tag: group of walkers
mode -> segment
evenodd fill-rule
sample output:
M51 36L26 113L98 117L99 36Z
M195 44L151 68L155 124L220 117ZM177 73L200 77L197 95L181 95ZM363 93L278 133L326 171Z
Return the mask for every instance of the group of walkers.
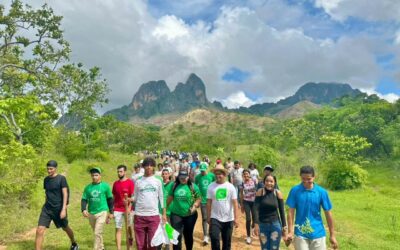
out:
M231 249L233 229L239 227L239 212L244 213L246 218L246 244L252 244L252 238L259 238L262 250L279 249L282 238L286 245L293 243L296 250L326 250L325 232L320 209L324 210L329 230L331 246L336 249L337 245L331 211L332 207L327 191L314 182L315 175L313 167L305 166L300 169L301 183L290 190L286 203L289 208L286 221L283 195L278 186L273 167L269 165L265 165L261 177L254 163L249 164L248 168L244 169L239 161L232 161L229 157L224 164L219 157L213 165L207 156L200 162L198 153L192 157L181 159L163 154L162 163L157 164L154 158L148 157L134 165L132 177L128 177L127 168L124 164L117 167L118 180L111 187L101 180L102 168L94 167L90 169L92 182L86 186L82 194L81 205L82 215L88 218L94 234L93 250L104 250L103 235L104 224L109 223L112 218L115 222L115 238L117 249L121 250L122 228L125 220L127 227L127 242L131 247L135 241L137 249L170 249L169 245L152 246L152 240L159 226L168 223L179 233L176 244L172 245L174 250L182 248L182 240L187 250L193 249L193 233L200 211L202 220L203 246L211 244L211 249L220 250L222 238L222 250ZM40 215L36 236L36 250L41 250L45 230L52 220L56 227L64 229L71 241L71 250L79 249L67 220L67 207L69 199L69 188L65 177L57 173L57 162L52 160L47 163L48 176L44 179L44 187L46 194L46 202Z

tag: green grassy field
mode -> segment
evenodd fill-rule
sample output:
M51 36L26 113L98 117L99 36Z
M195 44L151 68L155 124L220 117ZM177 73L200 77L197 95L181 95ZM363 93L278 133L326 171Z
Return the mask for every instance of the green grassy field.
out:
M399 249L400 211L399 167L382 164L382 166L369 166L367 169L369 173L369 183L363 188L358 190L335 192L329 191L334 207L333 212L340 249L366 249L392 250ZM71 203L68 210L70 225L76 234L76 238L82 250L91 249L92 243L92 233L87 219L83 218L80 212L80 201L81 193L85 185L91 182L87 169L89 164L98 164L104 169L103 180L111 184L116 180L116 172L115 167L122 162L129 167L134 163L135 156L115 154L108 161L100 164L95 161L77 161L72 164L67 164L61 161L59 171L66 174L71 190ZM40 212L40 208L29 211L23 218L11 216L11 220L3 220L2 227L6 226L10 227L22 223L25 233L20 233L8 238L5 242L7 249L14 250L33 249L34 239L34 230ZM66 249L69 245L68 238L62 230L56 230L53 225L46 233L44 249L54 250L59 249ZM284 176L284 173L280 173L279 185L286 197L291 187L299 182L298 176ZM105 226L105 249L115 249L114 240L114 222ZM44 202L44 194L41 188L42 183L38 183L37 199L38 204Z

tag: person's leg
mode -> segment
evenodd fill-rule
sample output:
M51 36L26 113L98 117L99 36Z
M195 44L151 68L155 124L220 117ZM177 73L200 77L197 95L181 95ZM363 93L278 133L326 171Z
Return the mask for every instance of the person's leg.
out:
M146 245L146 240L145 242L146 236L145 238L146 234L147 227L145 219L144 221L144 216L139 216L135 215L134 218L134 228L135 234L136 248L142 250Z
M220 250L220 236L222 228L222 223L217 220L212 218L210 224L209 232L211 240L211 249L214 250Z
M44 239L44 235L46 228L45 226L38 226L36 230L35 247L36 250L41 250L42 248L43 241Z
M44 235L46 228L48 228L50 225L51 221L51 217L44 205L39 216L38 225L36 230L35 247L36 250L41 250L44 239Z
M123 216L123 212L114 211L115 229L116 227L115 234L115 238L117 249L117 250L121 250L122 233L122 229L124 217Z
M251 208L249 202L245 201L243 201L244 208L245 212L246 224L246 231L247 237L250 237L251 221Z
M294 237L294 246L295 250L311 250L309 246L308 240L306 239L304 239L300 237Z
M198 216L197 212L194 214L183 218L183 223L184 231L183 231L186 249L187 250L192 250L193 248L193 235L195 224L197 220Z
M222 250L229 250L231 249L231 245L233 226L233 221L229 222L224 222L223 225L221 233L222 237L222 241L223 245Z
M201 204L201 210L202 222L203 234L204 238L206 236L208 236L208 231L207 214L207 204Z
M157 246L153 247L151 245L151 241L154 236L156 231L157 231L161 219L159 215L155 215L157 216L148 216L146 217L147 227L147 249L152 250L156 250L157 248Z
M103 229L107 218L107 214L106 210L95 215L96 218L94 230L95 238L95 250L102 250L104 249L103 238Z
M254 202L249 202L251 215L251 222L252 220L251 224L251 228L254 229L255 215L255 207Z
M91 227L94 234L93 245L93 249L97 250L97 241L95 233L96 217L95 215L89 213L89 223Z
M173 213L171 213L170 218L171 222L171 226L178 232L179 232L178 240L178 244L177 245L173 245L173 250L181 250L182 248L182 237L184 224L183 223L183 218Z
M260 223L259 226L259 230L260 230L259 234L259 238L261 247L261 249L268 249L267 246L268 241L267 234L268 234L267 225L263 223Z
M319 238L316 239L312 240L311 239L310 250L326 250L326 237L323 237Z
M271 229L270 236L269 240L271 249L279 249L282 233L281 234L282 230L281 225L279 221L274 221L276 222L271 223Z
M61 228L65 231L69 238L72 244L76 243L74 236L73 230L68 226Z

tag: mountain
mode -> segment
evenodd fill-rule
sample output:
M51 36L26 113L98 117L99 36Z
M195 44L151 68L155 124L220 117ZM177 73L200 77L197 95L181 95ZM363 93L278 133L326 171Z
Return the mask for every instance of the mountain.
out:
M247 108L241 106L238 110L238 112L261 115L275 115L284 110L294 105L299 102L306 101L310 102L314 104L331 104L334 100L344 96L356 96L363 93L357 89L353 89L349 84L337 83L317 83L309 82L300 87L293 96L290 96L275 103L270 103L256 104L251 106Z
M207 98L205 85L201 79L196 75L192 73L184 83L179 82L173 91L170 90L164 80L152 81L142 84L130 103L120 108L108 111L104 115L111 115L120 120L129 121L136 123L147 123L153 121L158 124L163 124L162 119L167 118L169 123L174 119L185 113L199 108L212 109L229 112L233 112L265 116L277 116L281 118L297 117L310 111L324 104L331 104L334 100L343 96L356 96L363 93L357 89L353 89L349 84L335 83L319 83L309 82L300 87L293 96L290 96L281 100L276 103L268 103L256 104L249 107L241 107L237 109L232 109L224 108L220 102L216 101L211 103Z
M179 114L198 108L222 108L221 104L217 102L212 103L207 100L205 86L202 80L196 75L192 73L185 83L178 83L173 92L171 92L164 80L156 81L151 81L142 85L134 96L130 104L117 109L106 112L105 115L114 115L118 120L128 121L135 117L147 119L154 116L173 113L174 114Z
M322 106L306 100L307 101L301 101L297 103L282 110L275 114L275 117L282 119L288 119L299 118L313 111L321 108Z

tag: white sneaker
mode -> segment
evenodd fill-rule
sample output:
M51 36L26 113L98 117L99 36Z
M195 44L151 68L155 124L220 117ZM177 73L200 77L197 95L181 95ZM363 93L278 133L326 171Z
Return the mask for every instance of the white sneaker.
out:
M250 243L252 242L251 237L247 237L246 239L246 243L248 244L252 244Z
M209 243L209 237L208 236L204 236L203 243L203 245L208 245Z

